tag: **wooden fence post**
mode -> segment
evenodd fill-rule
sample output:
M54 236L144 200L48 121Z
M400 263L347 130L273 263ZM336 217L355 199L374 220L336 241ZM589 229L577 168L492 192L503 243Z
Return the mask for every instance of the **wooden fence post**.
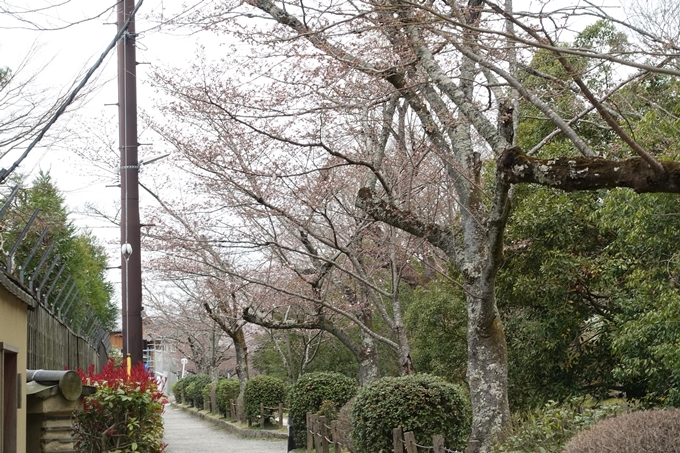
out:
M418 453L414 434L411 430L410 432L408 432L404 433L404 438L406 446L406 449L407 453Z
M260 427L263 428L265 427L265 416L264 407L263 403L260 403Z
M433 447L434 453L443 453L445 452L444 447L444 440L443 435L434 435L433 438Z
M335 420L331 422L331 434L334 447L334 453L341 453L342 451L341 445L339 441L338 428L337 426L339 421Z
M403 436L402 429L403 428L399 427L393 429L393 447L394 453L403 453L404 449L403 444Z
M307 439L307 451L311 451L314 447L314 441L312 433L313 425L312 417L312 413L307 411L306 415L306 419Z
M326 423L326 416L320 416L319 419L320 431L321 437L322 453L329 453L328 431Z
M279 427L279 428L283 428L283 403L279 403L278 409Z
M321 436L320 417L317 415L313 415L314 419L314 424L313 422L314 429L315 445L316 449L316 453L322 453L322 441Z

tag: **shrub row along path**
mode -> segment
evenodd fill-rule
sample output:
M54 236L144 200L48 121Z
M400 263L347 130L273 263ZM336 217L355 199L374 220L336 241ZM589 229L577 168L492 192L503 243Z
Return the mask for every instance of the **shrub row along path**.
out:
M166 405L163 417L165 426L164 441L168 446L165 453L285 453L287 449L287 440L271 440L240 438L223 430L208 422L201 420L170 405Z

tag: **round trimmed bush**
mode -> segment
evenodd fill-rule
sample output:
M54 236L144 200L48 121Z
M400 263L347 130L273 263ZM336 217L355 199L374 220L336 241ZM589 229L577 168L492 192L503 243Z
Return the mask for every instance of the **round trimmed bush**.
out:
M432 435L443 435L446 447L454 449L463 449L470 432L471 412L467 395L458 387L434 376L421 374L408 376L383 378L360 389L352 408L352 435L357 453L373 453L380 450L391 451L393 444L393 428L401 427L404 432L413 431L418 445L432 445Z
M221 379L217 381L216 394L216 400L218 409L221 413L226 415L229 411L227 405L238 398L240 391L240 385L238 379Z
M207 375L192 375L185 378L186 382L184 389L185 397L188 402L198 408L203 409L203 388L211 382L211 377Z
M655 453L669 453L680 452L680 409L670 409L668 410L652 410L628 413L606 419L579 433L568 442L562 453L597 453L601 452L620 453L638 452Z
M210 401L211 393L214 385L216 385L216 382L210 382L204 386L201 393L202 393L202 397L204 402L206 401ZM213 410L212 406L209 410Z
M294 432L297 445L305 445L306 439L306 412L318 413L324 401L330 401L341 407L357 393L357 385L356 381L342 374L333 372L306 373L299 377L298 381L292 386L288 394L289 413L290 423Z
M181 402L182 394L182 392L184 388L186 383L185 379L181 379L172 384L171 390L177 402Z
M260 415L260 404L270 407L277 407L279 403L284 402L286 397L286 385L283 380L270 376L261 375L253 377L247 381L244 391L244 403L245 415L248 420L253 421L257 420Z

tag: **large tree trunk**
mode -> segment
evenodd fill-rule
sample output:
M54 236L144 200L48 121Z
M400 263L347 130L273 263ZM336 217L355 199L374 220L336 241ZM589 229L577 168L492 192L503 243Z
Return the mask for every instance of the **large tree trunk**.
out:
M231 336L234 342L236 361L236 371L239 381L241 394L245 388L246 383L249 377L248 362L248 356L247 347L244 334L242 328L238 328Z
M466 285L468 316L468 361L467 378L470 391L473 412L472 429L468 452L483 453L491 452L494 439L501 437L503 427L509 422L509 407L507 389L507 349L505 335L496 306L493 278L478 280L471 285Z
M362 329L361 334L360 349L358 358L358 374L359 384L362 386L379 379L378 356L377 347L375 339ZM372 311L369 308L361 313L362 321L368 328L373 329Z

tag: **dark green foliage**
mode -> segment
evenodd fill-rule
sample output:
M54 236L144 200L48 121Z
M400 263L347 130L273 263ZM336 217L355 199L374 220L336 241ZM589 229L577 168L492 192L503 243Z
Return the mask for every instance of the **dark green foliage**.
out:
M506 434L503 443L494 446L494 453L515 453L522 452L555 453L561 452L566 442L577 433L608 417L613 417L623 412L626 407L615 400L608 404L593 405L591 400L584 399L573 399L562 404L551 401L540 408L513 414L512 429Z
M611 355L612 307L608 297L616 283L603 268L606 264L607 249L612 239L612 233L599 228L594 215L601 206L601 199L606 193L583 192L570 194L540 187L526 186L519 188L515 200L515 209L508 225L506 236L506 261L497 278L498 304L506 327L509 356L509 395L513 409L539 406L550 400L564 400L570 396L581 395L585 386L592 395L604 396L615 383L612 372L616 359Z
M374 453L380 451L391 451L393 442L392 433L394 428L401 427L404 432L413 431L417 442L422 445L432 445L432 436L439 434L444 436L446 447L454 449L463 449L469 435L471 412L467 396L459 387L434 376L420 374L401 377L391 377L383 378L362 388L357 395L352 411L353 428L352 435L358 453Z
M56 187L49 173L41 172L32 183L31 187L21 191L13 201L13 205L3 218L0 228L7 244L13 244L34 210L39 209L40 213L17 251L15 261L17 266L22 265L44 228L49 228L49 233L26 268L33 269L46 251L50 243L54 245L52 255L59 254L67 266L53 292L57 295L68 274L75 284L81 299L90 304L97 316L105 327L110 329L114 328L117 308L111 301L113 287L106 279L107 256L104 248L91 233L78 231L69 219L64 199ZM76 316L74 323L81 321ZM53 278L58 271L53 270Z
M260 405L271 407L277 407L279 403L284 403L286 396L286 385L283 380L270 376L260 375L252 378L247 381L244 391L244 399L245 415L248 420L253 421L258 420L260 416Z
M240 391L240 385L238 379L219 379L217 383L216 392L216 399L219 412L225 415L229 413L229 409L227 405L238 398Z
M298 380L290 389L288 395L289 415L298 445L303 445L305 441L306 421L306 412L315 413L319 411L324 401L329 400L342 406L357 393L357 385L356 381L340 373L322 372L320 373L309 373L301 376Z
M340 404L331 400L324 400L321 405L318 411L317 410L317 415L326 417L326 421L329 422L337 420L339 411L341 407Z
M180 389L184 390L186 403L193 405L199 409L203 409L203 388L212 381L209 375L190 375L177 382L176 385L181 385Z
M426 287L419 287L414 291L404 297L408 300L408 307L404 319L411 346L411 353L415 368L419 372L432 374L445 378L451 382L460 384L464 383L465 377L467 357L467 343L466 339L467 321L467 316L464 296L461 291L449 282L444 280L431 281Z
M634 452L657 453L675 453L680 452L680 408L670 410L657 410L636 412L625 414L599 422L587 430L583 431L570 440L562 453L598 453L602 452L615 453L630 453Z

